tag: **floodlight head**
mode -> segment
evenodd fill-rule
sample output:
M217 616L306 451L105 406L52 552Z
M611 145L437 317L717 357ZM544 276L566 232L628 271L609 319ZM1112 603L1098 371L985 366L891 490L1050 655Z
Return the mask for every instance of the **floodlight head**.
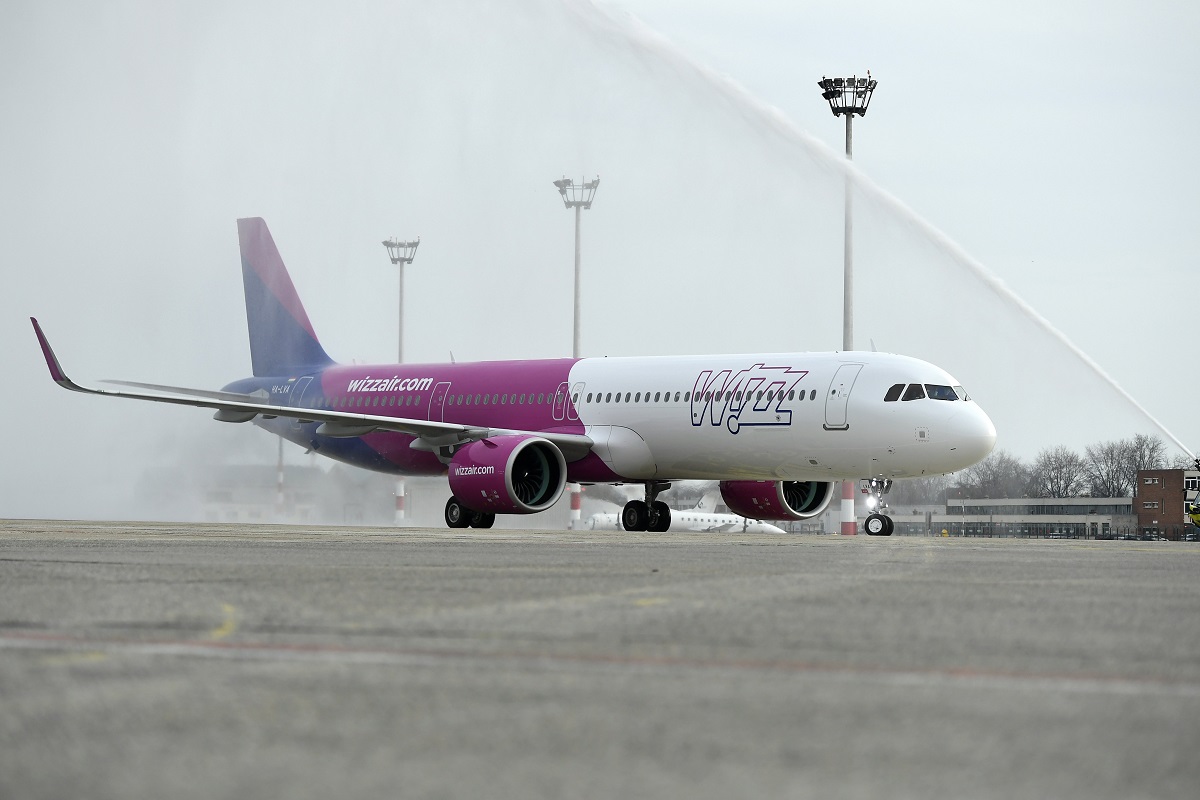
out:
M832 112L835 116L850 115L864 116L877 83L868 72L866 77L836 78L831 79L824 77L816 83L823 90L822 97L828 101Z
M566 208L577 208L590 209L599 181L598 175L593 181L582 180L577 184L571 179L563 178L553 182L560 194Z
M413 241L403 241L393 238L382 242L388 252L390 260L393 265L402 264L411 264L415 257L415 253L420 241L419 237Z

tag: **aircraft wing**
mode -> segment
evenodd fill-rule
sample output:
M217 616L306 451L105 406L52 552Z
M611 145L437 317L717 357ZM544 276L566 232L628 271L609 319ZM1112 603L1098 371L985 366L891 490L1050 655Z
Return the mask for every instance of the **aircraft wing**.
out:
M417 437L411 446L416 449L434 451L438 448L504 435L534 435L550 441L561 449L567 461L579 460L589 453L594 441L585 435L495 428L320 409L272 405L255 396L143 383L110 381L122 385L153 390L158 393L97 388L80 385L67 376L36 319L30 317L53 381L64 388L83 393L215 409L215 419L231 422L247 422L260 415L267 419L282 417L307 422L321 422L318 434L335 437L356 437L379 431L399 432Z

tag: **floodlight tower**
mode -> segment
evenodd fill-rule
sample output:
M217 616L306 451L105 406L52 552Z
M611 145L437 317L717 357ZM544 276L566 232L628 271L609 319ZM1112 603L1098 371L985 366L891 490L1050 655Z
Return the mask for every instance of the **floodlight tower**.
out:
M818 86L823 90L822 97L827 100L834 116L845 116L846 130L845 148L847 161L852 160L852 120L855 115L864 116L877 83L867 72L867 77L831 78L823 77ZM852 189L850 175L847 170L845 183L844 216L844 297L843 320L843 351L851 351L853 346ZM854 482L843 480L841 531L842 535L854 535L858 531L854 510Z
M570 179L564 178L553 182L562 197L565 207L575 211L575 245L574 278L573 331L573 342L572 357L580 358L580 310L581 290L580 286L581 264L581 242L580 233L581 213L582 209L590 209L599 183L598 176L591 182L582 180L577 184Z
M413 241L401 241L394 238L381 242L387 250L391 263L399 266L399 296L398 349L398 363L403 363L403 328L404 266L413 262L417 248L420 243L420 237Z
M398 325L398 363L403 363L403 340L404 324L403 320L404 274L404 267L413 262L417 248L420 243L420 237L413 241L402 241L394 237L381 243L386 247L391 264L399 266ZM405 517L405 485L403 477L397 477L395 487L395 513L394 522L398 526L403 524Z
M573 312L573 334L572 357L580 359L581 248L581 210L590 208L599 183L599 176L589 182L583 179L577 184L565 177L553 182L562 197L565 207L575 211L575 248L574 271ZM570 515L570 529L578 528L581 518L581 499L582 487L575 482L567 486L571 496Z

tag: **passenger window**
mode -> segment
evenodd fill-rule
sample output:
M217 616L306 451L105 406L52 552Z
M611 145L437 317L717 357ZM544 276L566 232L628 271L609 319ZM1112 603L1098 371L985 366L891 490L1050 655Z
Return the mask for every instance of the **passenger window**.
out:
M586 402L591 404L593 396L593 393L588 393Z
M662 393L656 392L654 398L654 402L659 402Z
M691 395L690 391L684 394L684 402L690 402Z
M620 404L621 400L621 394L618 392L616 395L615 402Z
M904 393L902 401L911 401L925 398L925 393L922 384L911 384Z
M816 390L814 389L810 391L810 401L815 400L816 394Z
M635 396L634 402L640 402L641 398L641 394L639 391Z
M903 392L906 384L895 384L889 388L884 398L884 402L894 402L898 400Z
M677 392L675 394L675 402L679 402L680 398L680 394L681 393Z
M506 405L508 399L508 395L502 395L501 394L500 399L501 404Z
M631 394L629 392L625 393L625 401L627 404L630 400L630 398Z

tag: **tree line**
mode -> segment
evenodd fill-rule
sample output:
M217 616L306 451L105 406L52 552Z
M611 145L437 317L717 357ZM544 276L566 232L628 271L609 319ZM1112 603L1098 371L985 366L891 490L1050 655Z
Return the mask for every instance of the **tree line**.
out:
M1192 468L1195 464L1182 454L1169 458L1166 444L1158 437L1138 433L1131 438L1099 442L1086 447L1082 454L1063 446L1044 448L1030 464L1003 450L995 451L973 467L956 474L898 481L893 486L888 499L891 505L941 504L948 490L959 486L980 497L1013 498L1132 497L1138 470L1177 468Z

